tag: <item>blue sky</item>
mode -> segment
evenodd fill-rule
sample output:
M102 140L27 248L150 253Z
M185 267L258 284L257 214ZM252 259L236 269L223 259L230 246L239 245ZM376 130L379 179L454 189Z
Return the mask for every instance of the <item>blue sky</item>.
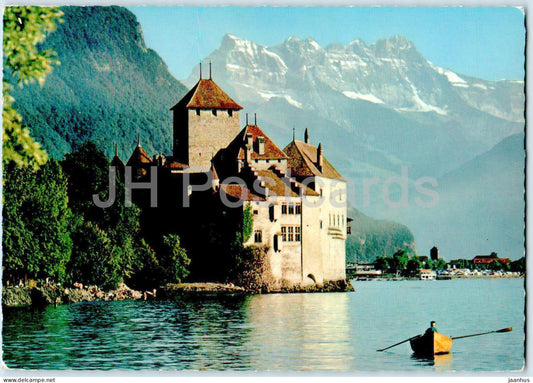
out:
M461 74L492 80L509 79L523 79L525 37L524 16L521 9L506 7L190 7L139 7L128 7L137 17L141 24L147 45L157 51L167 64L172 74L180 80L190 76L193 67L218 47L224 34L228 33L268 46L281 44L288 36L311 37L324 47L331 43L347 44L357 38L370 45L378 39L401 35L411 40L426 59L439 66L450 69Z

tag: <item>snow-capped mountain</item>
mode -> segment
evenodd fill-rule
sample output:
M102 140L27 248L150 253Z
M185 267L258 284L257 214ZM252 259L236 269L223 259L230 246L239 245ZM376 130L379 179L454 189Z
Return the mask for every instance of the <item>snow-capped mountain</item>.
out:
M329 159L352 184L352 203L374 217L400 219L398 211L391 212L377 192L369 206L364 206L362 193L364 180L370 178L386 179L401 174L402 167L407 167L411 184L420 177L431 177L436 179L488 151L505 138L524 131L525 98L523 81L489 81L459 74L430 62L423 57L411 41L399 36L380 40L369 46L359 39L346 45L336 44L323 47L311 38L290 37L280 45L268 47L230 35L225 35L219 48L203 61L212 63L213 79L245 108L242 114L257 113L258 123L281 147L292 140L293 127L301 140L305 128L309 129L311 141L316 144L320 141ZM198 68L194 68L191 75L185 82L190 87L198 80ZM424 233L414 233L419 243ZM471 192L484 185L470 185Z
M245 112L255 113L275 139L285 142L291 139L293 126L300 134L308 127L312 137L327 144L335 144L344 133L343 142L359 148L360 152L379 157L379 164L365 158L357 158L368 165L392 170L400 164L409 165L416 174L441 175L490 148L509 135L522 131L524 122L524 84L520 81L505 81L493 82L464 76L430 63L416 49L413 43L400 36L380 40L370 46L357 39L345 46L336 43L324 48L311 38L303 40L292 36L279 46L267 47L226 34L219 48L203 61L212 61L213 78L245 107ZM199 79L196 67L185 84L191 86ZM338 127L332 135L332 127Z

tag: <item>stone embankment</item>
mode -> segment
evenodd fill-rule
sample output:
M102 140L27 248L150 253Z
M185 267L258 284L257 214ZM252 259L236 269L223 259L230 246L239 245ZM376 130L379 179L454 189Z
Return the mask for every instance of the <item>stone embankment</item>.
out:
M116 290L106 291L102 290L95 286L84 286L77 284L73 287L65 287L50 285L45 285L40 287L20 286L14 286L3 287L2 302L3 307L22 307L31 306L40 307L48 305L55 305L94 301L143 300L164 299L241 297L252 294L271 293L296 293L319 292L340 292L353 291L352 285L345 280L327 282L321 285L283 287L276 289L252 290L230 284L210 283L191 283L169 284L164 286L157 290L143 292L131 289L122 282Z
M153 292L141 292L131 289L122 283L114 290L108 291L104 291L95 286L84 286L76 284L76 286L71 288L64 288L60 286L50 285L50 284L38 287L23 286L3 287L2 300L3 306L8 307L39 306L53 305L75 303L86 301L106 301L147 298L147 294L153 296Z

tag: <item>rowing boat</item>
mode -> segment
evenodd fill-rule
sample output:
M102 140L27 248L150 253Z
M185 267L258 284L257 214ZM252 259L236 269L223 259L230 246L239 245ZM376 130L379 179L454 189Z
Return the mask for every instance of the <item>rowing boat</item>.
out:
M411 339L410 342L411 347L415 355L421 356L432 357L435 355L446 354L450 352L453 342L452 338L448 337L437 332L432 331Z

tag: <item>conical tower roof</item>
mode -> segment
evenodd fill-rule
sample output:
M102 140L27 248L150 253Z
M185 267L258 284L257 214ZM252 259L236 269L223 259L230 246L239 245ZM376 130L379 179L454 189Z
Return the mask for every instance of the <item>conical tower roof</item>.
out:
M174 106L170 109L183 108L219 109L226 109L239 110L243 108L231 98L211 79L200 79L198 83Z

